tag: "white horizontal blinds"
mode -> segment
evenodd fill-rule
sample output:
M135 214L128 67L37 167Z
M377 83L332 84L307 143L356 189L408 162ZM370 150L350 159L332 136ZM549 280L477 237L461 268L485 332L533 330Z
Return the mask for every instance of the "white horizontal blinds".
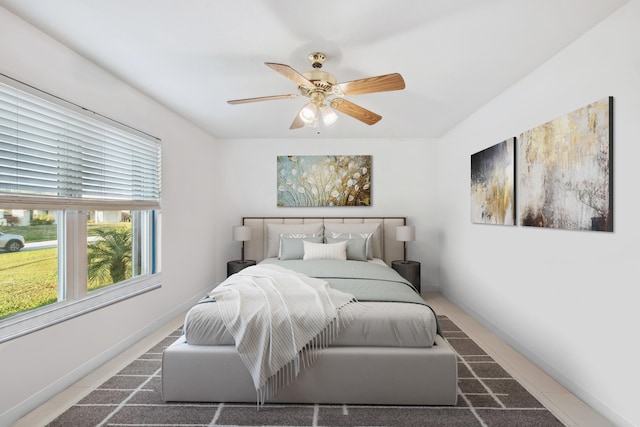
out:
M0 205L4 207L36 208L40 207L70 209L96 209L107 210L160 208L160 144L90 117L7 85L0 83Z

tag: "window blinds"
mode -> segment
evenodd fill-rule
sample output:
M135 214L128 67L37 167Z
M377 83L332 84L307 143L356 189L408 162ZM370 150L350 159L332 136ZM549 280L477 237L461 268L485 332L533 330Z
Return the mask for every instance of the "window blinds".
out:
M0 207L27 209L56 209L139 210L159 208L161 195L160 170L160 145L158 141L151 140L58 104L0 82Z

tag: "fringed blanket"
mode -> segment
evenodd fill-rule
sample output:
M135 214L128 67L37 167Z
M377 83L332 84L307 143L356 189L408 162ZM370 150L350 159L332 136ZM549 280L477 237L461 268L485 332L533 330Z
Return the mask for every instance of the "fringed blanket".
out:
M289 384L299 373L301 368L309 366L316 358L316 349L327 347L337 336L341 327L363 311L366 307L356 303L354 296L331 288L326 281L309 277L275 265L262 264L247 268L231 276L207 295L216 299L223 322L234 339L238 353L251 374L257 393L258 404L262 404L279 389Z

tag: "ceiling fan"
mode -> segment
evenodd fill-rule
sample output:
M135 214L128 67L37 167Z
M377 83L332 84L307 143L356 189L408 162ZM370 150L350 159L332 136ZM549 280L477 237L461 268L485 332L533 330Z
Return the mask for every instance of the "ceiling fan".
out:
M313 52L308 57L314 70L301 73L284 64L265 62L266 65L294 82L298 85L298 93L239 99L226 101L230 104L238 104L283 99L295 98L303 96L311 100L304 105L291 124L290 129L296 129L306 126L317 127L320 118L325 126L333 124L338 117L334 110L350 116L368 125L372 125L381 120L381 116L343 98L347 96L388 91L400 90L405 88L405 82L400 74L395 73L360 79L341 83L337 83L335 76L320 69L327 56L320 52Z

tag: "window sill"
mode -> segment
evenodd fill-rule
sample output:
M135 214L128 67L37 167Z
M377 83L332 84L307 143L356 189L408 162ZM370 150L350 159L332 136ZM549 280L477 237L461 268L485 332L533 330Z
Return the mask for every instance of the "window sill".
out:
M132 279L125 283L95 291L83 298L78 300L53 303L44 307L10 317L0 321L0 343L8 341L82 315L90 312L161 287L161 273Z

